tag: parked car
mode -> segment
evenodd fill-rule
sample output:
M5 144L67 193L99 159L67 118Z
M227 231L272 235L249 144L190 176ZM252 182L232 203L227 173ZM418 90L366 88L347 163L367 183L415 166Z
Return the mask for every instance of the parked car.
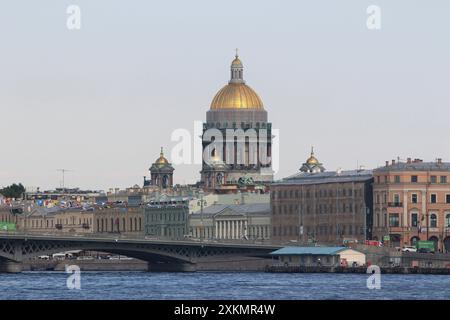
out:
M402 248L402 252L417 252L417 248L413 246L405 246Z

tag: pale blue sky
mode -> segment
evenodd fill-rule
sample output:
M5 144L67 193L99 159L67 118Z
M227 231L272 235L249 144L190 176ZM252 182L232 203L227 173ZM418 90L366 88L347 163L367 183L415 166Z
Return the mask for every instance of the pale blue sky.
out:
M232 1L142 1L82 0L62 1L50 0L30 1L15 0L0 2L0 134L2 141L0 163L0 186L15 182L46 188L58 187L62 176L55 169L64 168L75 170L66 175L66 185L101 189L141 184L149 166L157 158L161 144L171 149L170 133L177 128L193 129L193 121L204 119L214 94L228 81L230 63L237 46L244 64L246 81L262 98L274 128L281 129L281 168L278 178L295 173L307 157L312 144L327 169L354 169L358 163L372 168L398 156L433 160L438 157L450 162L450 18L450 1L332 1ZM66 29L66 7L71 4L80 5L83 25L78 32ZM184 165L176 167L175 183L193 183L198 179L200 166ZM366 27L366 8L374 3L382 9L382 29L370 32Z

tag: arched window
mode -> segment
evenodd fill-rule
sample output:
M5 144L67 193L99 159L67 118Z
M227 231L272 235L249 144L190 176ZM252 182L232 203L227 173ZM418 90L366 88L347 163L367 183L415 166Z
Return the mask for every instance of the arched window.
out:
M437 226L437 218L436 214L431 214L430 217L430 228L436 228Z

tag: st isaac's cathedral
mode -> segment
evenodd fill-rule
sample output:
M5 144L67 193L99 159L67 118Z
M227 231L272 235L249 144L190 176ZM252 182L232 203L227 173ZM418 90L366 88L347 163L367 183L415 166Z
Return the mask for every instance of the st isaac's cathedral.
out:
M243 73L243 65L237 54L231 64L231 71L229 83L218 91L211 103L210 108L206 114L206 121L203 125L202 143L203 147L203 161L201 173L201 185L207 189L213 189L217 191L228 192L239 187L257 188L259 186L264 186L273 181L273 175L271 158L272 154L272 124L268 122L268 117L262 101L256 92L245 83Z

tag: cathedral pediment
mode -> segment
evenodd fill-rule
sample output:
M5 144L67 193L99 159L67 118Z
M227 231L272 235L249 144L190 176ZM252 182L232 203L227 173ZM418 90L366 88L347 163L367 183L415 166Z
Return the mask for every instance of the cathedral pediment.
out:
M245 217L245 215L241 213L237 212L230 208L225 208L225 209L221 211L214 215L215 219L220 218L237 217Z

